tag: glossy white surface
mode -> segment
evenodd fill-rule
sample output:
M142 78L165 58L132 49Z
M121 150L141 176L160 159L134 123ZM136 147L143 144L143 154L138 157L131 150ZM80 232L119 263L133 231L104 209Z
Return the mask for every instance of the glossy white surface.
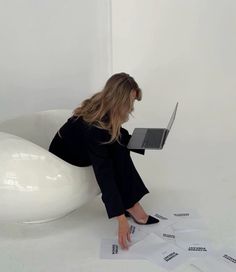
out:
M28 116L23 116L2 122L0 125L0 159L1 163L0 172L0 221L29 222L35 223L49 221L63 216L78 208L100 193L92 167L78 167L70 164L48 151L48 147L54 135L58 129L67 119L71 111L67 110L52 110L50 111L38 112Z

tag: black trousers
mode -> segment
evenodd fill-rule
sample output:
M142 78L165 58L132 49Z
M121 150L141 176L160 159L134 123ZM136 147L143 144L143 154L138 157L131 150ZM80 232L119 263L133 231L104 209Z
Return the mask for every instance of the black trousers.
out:
M137 202L146 194L150 192L146 187L135 167L130 154L130 150L125 146L124 146L117 143L113 145L111 154L111 158L113 162L113 165L115 173L115 177L118 189L124 205L125 209L129 209Z

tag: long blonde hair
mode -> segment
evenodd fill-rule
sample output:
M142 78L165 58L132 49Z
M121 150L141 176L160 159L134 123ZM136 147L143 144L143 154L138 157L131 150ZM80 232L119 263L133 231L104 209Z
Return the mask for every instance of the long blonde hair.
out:
M131 107L131 91L134 90L136 91L136 98L139 102L142 98L142 92L135 80L128 74L123 72L112 75L107 81L102 91L96 93L89 98L83 101L80 106L73 110L73 115L78 117L82 116L83 120L100 128L108 130L108 131L111 136L110 140L105 143L110 143L117 140L119 141L120 132L120 128L122 124L122 120L121 116L122 110L127 109L127 113L133 110Z

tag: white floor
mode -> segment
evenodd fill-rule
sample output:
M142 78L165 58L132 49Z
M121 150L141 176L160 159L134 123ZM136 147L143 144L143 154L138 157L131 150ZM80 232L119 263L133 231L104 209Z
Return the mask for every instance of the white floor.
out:
M173 146L170 141L163 151L147 151L145 156L133 154L133 159L144 181L150 192L141 201L147 212L155 208L158 213L158 208L165 209L172 208L188 208L195 209L205 221L208 227L210 237L217 248L230 246L236 248L236 190L235 155L231 143L218 145L186 143ZM103 260L99 259L100 240L103 238L116 236L117 223L115 219L108 219L102 202L99 195L94 201L60 219L42 224L12 224L0 223L0 271L9 272L48 272L55 271L59 272L72 271L100 272L109 271L164 271L164 270L144 260ZM180 271L197 271L190 267L185 267ZM180 147L184 145L186 149Z

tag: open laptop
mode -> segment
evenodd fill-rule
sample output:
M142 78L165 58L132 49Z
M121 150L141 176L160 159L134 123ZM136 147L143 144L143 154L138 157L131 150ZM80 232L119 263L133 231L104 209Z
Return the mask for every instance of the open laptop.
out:
M176 114L178 106L178 101L169 121L167 128L135 128L127 146L128 149L162 149L165 143L171 128L175 119Z

